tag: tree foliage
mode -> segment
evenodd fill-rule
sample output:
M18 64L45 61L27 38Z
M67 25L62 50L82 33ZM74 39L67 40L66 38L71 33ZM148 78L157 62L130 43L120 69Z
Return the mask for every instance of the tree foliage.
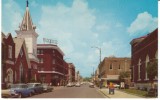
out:
M125 78L129 78L130 76L130 72L128 71L124 72L121 72L119 76L119 80L123 81Z
M149 79L152 79L156 76L158 76L158 60L154 60L154 61L148 63L148 64L147 68L146 68Z

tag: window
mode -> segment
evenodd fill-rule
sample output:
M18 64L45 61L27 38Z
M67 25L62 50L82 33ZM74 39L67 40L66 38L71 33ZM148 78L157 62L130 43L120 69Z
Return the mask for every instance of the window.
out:
M44 68L41 68L41 71L44 71Z
M37 54L43 54L43 50L37 50Z
M119 69L121 69L120 64L119 65Z
M138 80L141 80L141 59L139 59L138 68Z
M53 51L53 55L55 53L54 49Z
M9 48L8 53L8 58L12 58L12 46L8 45L10 46L7 48Z
M40 50L37 50L37 54L40 54Z
M21 58L23 55L23 50L21 48L20 53Z
M39 63L43 63L43 58L39 58Z
M53 64L55 64L55 59L53 59Z
M110 69L114 69L112 67L112 64L110 64Z
M53 66L52 71L55 71L55 67L54 68Z
M40 54L43 54L43 50L40 50Z

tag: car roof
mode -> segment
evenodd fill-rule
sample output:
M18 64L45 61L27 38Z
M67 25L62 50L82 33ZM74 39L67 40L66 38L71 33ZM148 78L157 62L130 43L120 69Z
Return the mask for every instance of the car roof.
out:
M42 84L40 83L26 83L29 84Z

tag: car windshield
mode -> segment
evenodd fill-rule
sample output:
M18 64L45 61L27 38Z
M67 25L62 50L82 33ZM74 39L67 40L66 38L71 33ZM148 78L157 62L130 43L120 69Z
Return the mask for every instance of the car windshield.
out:
M15 85L11 85L11 88L22 88L22 85L14 84Z
M42 84L42 86L47 87L49 85L45 84Z
M30 87L34 87L34 84L27 84L29 88Z

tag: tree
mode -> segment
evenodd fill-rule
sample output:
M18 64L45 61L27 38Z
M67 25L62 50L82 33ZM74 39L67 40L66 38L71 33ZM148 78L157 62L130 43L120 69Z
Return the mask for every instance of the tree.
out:
M120 81L124 81L126 79L124 78L129 78L130 76L130 72L128 71L124 72L120 72L119 79Z
M150 95L157 96L157 87L155 88L153 83L154 81L152 80L156 77L154 76L158 76L158 60L156 59L148 63L146 70L148 75L148 77L151 81L151 87L153 88L150 89L148 94Z
M148 63L146 70L147 70L148 77L150 80L154 80L152 79L156 76L158 76L158 60L157 59L153 61Z

